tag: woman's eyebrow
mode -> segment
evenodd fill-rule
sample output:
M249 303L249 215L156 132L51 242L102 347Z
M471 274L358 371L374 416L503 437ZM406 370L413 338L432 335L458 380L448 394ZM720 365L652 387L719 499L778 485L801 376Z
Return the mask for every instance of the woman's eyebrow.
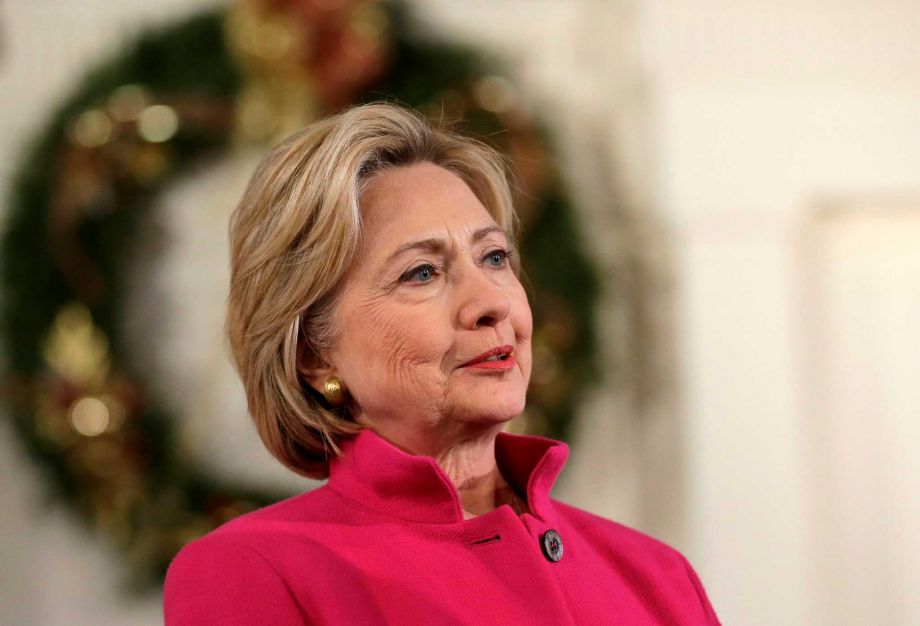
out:
M489 235L496 232L504 236L508 240L507 234L502 228L495 224L476 230L472 235L470 240L474 243L477 242Z
M439 253L444 251L447 247L446 240L439 238L429 238L405 243L400 246L386 258L385 264L389 264L394 259L405 252L416 249L432 253ZM493 224L479 229L473 232L471 236L471 242L475 243L483 239L490 234L497 233L507 236L504 230L497 225Z
M437 238L430 238L422 240L408 242L398 247L386 260L385 265L394 259L407 251L417 249L433 253L442 252L447 246L445 240Z

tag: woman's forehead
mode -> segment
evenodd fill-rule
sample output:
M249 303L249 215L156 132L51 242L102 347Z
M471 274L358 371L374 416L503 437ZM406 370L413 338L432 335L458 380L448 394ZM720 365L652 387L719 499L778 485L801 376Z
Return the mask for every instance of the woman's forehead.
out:
M360 199L364 240L369 244L397 247L411 241L434 239L448 239L464 242L501 230L493 218L465 182L453 173L431 163L422 163L385 171L373 176Z

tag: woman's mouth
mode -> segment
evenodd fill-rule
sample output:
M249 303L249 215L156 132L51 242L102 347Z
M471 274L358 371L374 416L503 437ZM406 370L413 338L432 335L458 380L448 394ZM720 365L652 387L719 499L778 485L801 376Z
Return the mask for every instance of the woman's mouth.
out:
M513 353L513 347L509 345L504 345L493 349L477 356L463 364L461 367L489 370L507 371L513 368L516 363Z

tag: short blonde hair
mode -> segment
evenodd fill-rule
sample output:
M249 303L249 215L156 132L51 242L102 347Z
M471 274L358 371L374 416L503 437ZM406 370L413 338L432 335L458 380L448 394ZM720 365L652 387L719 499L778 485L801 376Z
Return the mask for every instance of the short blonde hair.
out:
M226 329L234 364L245 388L249 412L266 447L279 461L299 474L316 478L327 477L330 453L339 454L338 442L362 429L343 409L331 409L299 372L298 365L330 348L335 336L334 309L336 292L351 264L359 243L361 229L360 194L369 177L384 169L431 161L461 177L508 235L515 233L516 223L505 159L488 145L450 130L432 127L418 112L388 102L359 105L311 124L272 148L258 166L230 220L231 279L227 308Z

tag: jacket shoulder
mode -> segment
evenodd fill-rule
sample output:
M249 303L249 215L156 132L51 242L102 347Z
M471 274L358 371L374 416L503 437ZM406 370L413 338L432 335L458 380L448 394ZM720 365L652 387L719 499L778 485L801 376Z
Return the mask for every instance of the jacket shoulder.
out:
M223 624L301 624L305 621L302 609L278 565L279 537L289 537L321 516L322 511L330 511L330 493L323 486L314 490L292 497L235 518L201 537L186 544L172 560L165 577L163 602L166 626Z
M213 532L186 545L171 562L165 580L163 596L164 619L166 626L180 626L191 625L298 624L305 621L299 607L287 585L269 561L255 548L227 533Z
M678 581L681 587L689 584L701 607L708 624L720 624L704 587L692 565L682 553L666 543L636 529L570 505L551 499L560 516L600 553L617 565L618 569L627 569L640 573L642 578L660 583Z

